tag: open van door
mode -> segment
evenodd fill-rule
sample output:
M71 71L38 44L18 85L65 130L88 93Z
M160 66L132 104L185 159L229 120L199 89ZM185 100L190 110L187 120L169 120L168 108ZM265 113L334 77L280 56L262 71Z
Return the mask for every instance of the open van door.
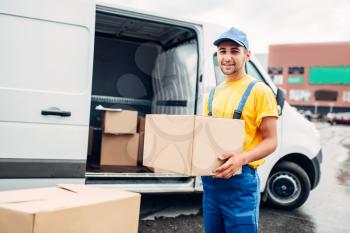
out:
M84 177L87 152L92 70L94 34L95 5L93 0L34 0L30 1L22 0L5 0L0 2L0 26L1 30L0 47L0 179L7 178L71 178Z

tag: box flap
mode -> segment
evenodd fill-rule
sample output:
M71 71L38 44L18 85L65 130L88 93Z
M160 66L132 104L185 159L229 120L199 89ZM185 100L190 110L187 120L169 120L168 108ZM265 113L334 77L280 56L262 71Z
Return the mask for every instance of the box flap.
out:
M51 188L34 189L26 190L20 190L4 192L0 192L0 198L1 202L6 201L6 203L0 203L0 207L6 208L22 212L31 213L36 213L44 211L53 211L61 209L77 207L78 206L89 205L114 200L122 199L136 196L140 196L140 194L112 189L106 189L89 187L85 185L61 184L59 187ZM13 196L12 198L8 196Z
M21 212L30 213L36 213L40 211L45 211L58 208L61 206L65 206L69 205L69 201L65 202L62 200L70 200L73 195L77 197L77 194L57 187L53 187L51 188L44 188L30 189L10 191L4 192L0 192L0 198L4 197L3 201L6 200L6 203L0 203L0 207L10 209Z
M46 199L46 192L53 189L54 188L42 188L40 189L26 189L22 190L4 191L0 192L0 207L2 205L1 204L18 203L25 202L38 201ZM36 190L40 190L39 192Z
M2 200L0 200L0 206L1 208L1 204L5 204L18 203L29 202L36 201L40 201L45 199L46 198L34 197L19 198L15 197L8 197Z
M58 184L57 186L62 189L68 191L75 193L80 193L86 191L85 185L71 184Z
M129 197L140 196L140 195L141 194L132 192L119 190L120 189L106 188L99 188L86 185L82 184L58 184L59 188L66 191L67 192L71 192L73 198L75 193L77 197L79 197L84 202L88 203L89 202L95 202L92 200L96 200L98 202L103 202L105 197L107 199L113 198L114 199L121 199Z

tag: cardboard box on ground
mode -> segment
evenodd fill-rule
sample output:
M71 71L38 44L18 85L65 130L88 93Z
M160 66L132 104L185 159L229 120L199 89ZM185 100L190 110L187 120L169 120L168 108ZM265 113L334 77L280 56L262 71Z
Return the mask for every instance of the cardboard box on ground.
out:
M151 114L146 116L144 147L143 160L143 165L156 169L160 169L178 173L189 176L212 175L212 171L223 163L218 158L219 155L229 152L241 153L243 149L244 131L244 120L227 119L188 115L173 115Z
M138 232L138 228L140 205L140 194L110 189L105 189L89 187L84 185L74 185L70 184L57 187L20 190L0 192L0 233L66 233L70 232L79 233L94 233L98 232L109 233L134 233Z

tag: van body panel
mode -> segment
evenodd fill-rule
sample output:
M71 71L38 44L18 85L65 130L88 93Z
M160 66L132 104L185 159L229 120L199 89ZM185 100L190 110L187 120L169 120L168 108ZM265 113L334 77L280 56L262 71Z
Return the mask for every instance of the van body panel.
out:
M19 189L38 188L53 186L57 186L57 184L84 184L86 179L82 178L79 179L75 178L61 178L57 179L49 178L42 178L30 179L26 178L22 179L10 178L3 178L5 179L0 179L0 191L13 190Z
M85 178L86 160L60 159L17 159L10 158L8 159L0 159L0 176L2 179L9 178L59 178Z
M0 127L1 131L0 136L0 158L25 159L75 159L86 160L88 133L88 128L84 126L76 125L41 124L34 123L12 122L0 122Z
M59 1L49 0L33 0L29 1L17 0L5 0L0 2L0 14L3 14L35 19L55 22L78 25L90 29L93 24L94 20L94 11L95 5L94 1L88 0L63 0Z
M310 159L313 159L318 153L320 149L320 136L314 124L307 120L293 108L289 104L285 104L285 121L283 125L283 129L284 133L281 137L281 140L285 142L282 146L281 154L286 155L293 153L299 153L305 155Z
M0 39L0 68L1 72L0 87L0 107L4 110L0 112L0 158L12 159L11 163L16 164L16 159L32 159L59 160L79 160L86 161L92 74L92 60L94 37L94 22L95 8L94 1L77 0L51 1L42 0L28 1L14 0L14 1L0 1L0 25L2 32ZM85 176L83 172L80 176Z

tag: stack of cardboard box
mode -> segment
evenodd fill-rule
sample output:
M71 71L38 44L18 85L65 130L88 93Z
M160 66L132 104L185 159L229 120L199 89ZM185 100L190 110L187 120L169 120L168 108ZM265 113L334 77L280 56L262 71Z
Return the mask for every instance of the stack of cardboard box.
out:
M105 110L102 125L101 157L100 162L101 165L114 165L133 166L137 165L139 142L139 133L136 132L137 126L137 111L123 110Z

